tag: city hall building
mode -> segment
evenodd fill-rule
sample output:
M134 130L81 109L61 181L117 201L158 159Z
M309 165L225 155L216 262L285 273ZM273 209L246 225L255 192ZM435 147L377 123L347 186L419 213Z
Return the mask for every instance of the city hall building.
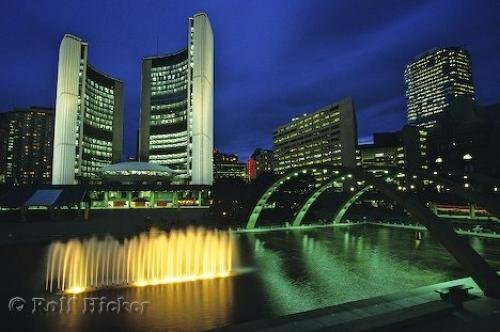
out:
M51 149L50 153L42 153L50 157L40 182L35 186L12 186L0 188L0 213L21 213L24 218L37 212L47 210L51 214L55 212L89 210L163 208L207 208L211 202L213 178L213 34L207 14L200 13L188 18L188 42L185 48L171 54L142 58L141 108L137 162L121 162L123 138L123 82L98 70L88 62L88 44L79 37L69 34L64 35L59 50L57 89L55 113L52 117L53 137L48 124L43 144ZM0 126L0 137L11 138L15 126ZM10 173L1 166L0 180L11 179ZM0 144L0 152L7 151L10 143ZM47 176L51 180L49 186L43 180Z
M123 82L98 71L88 63L88 44L75 36L66 34L60 44L59 55L55 119L54 138L52 185L67 185L93 182L99 179L98 173L102 167L120 160L122 152Z
M139 161L167 166L175 172L174 184L211 185L213 181L213 163L212 159L213 147L213 34L207 14L200 13L188 18L188 44L186 48L173 53L159 56L145 57L142 62L141 108L139 142Z

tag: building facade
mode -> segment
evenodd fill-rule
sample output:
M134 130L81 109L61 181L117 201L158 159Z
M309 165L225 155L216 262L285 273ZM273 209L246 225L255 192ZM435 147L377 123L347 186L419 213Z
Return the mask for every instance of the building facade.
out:
M500 140L500 104L485 106L479 105L469 98L465 97L457 97L443 113L435 127L429 133L429 141L428 145L429 153L428 159L432 169L461 176L480 176L500 179L500 150L497 145Z
M398 147L402 146L398 132L392 132L390 133L375 133L373 136L373 144L369 144L359 145L358 149L359 153L357 157L357 166L368 169L379 168L388 168L397 167L397 161Z
M226 179L238 179L246 182L247 178L247 171L245 163L240 163L237 155L233 154L226 154L215 150L213 155L214 165L214 181L217 182L217 180Z
M273 172L274 168L274 155L272 150L257 148L250 157L247 162L247 169L248 181L252 181L262 174L266 172Z
M432 127L436 122L439 115L450 103L453 98L457 96L464 95L474 98L475 92L472 77L471 60L468 52L462 48L454 47L432 49L415 58L406 68L404 74L406 90L407 114L408 124L428 127Z
M72 35L66 34L61 43L59 51L59 58L54 139L53 167L52 184L70 184L99 181L98 171L104 166L117 162L121 159L123 131L123 82L99 72L89 64L87 59L88 45L79 38Z
M428 137L428 130L418 126L405 125L400 131L399 133L401 141L401 146L398 147L397 163L399 167L403 168L410 176L419 172L428 170L428 155L427 151Z
M213 34L208 17L204 14L197 14L189 18L188 31L188 46L180 51L170 54L143 58L142 65L141 107L139 143L139 160L167 166L177 173L174 183L211 185L213 180Z
M290 122L274 130L273 137L275 172L282 173L287 170L315 164L330 164L334 166L356 167L356 151L357 133L353 102L352 98L348 97L339 102L326 106L311 114L295 118Z
M46 184L51 183L54 124L54 110L50 108L31 107L27 109L20 108L16 108L12 111L4 113L0 113L0 183L4 183L12 185L23 184Z

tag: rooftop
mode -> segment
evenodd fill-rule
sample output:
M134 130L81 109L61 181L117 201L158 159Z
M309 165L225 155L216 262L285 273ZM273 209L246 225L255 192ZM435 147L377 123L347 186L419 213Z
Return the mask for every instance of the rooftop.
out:
M166 173L170 174L175 172L168 167L156 164L146 162L132 161L128 161L126 162L122 162L109 165L102 167L100 171L103 173L130 172L147 172Z

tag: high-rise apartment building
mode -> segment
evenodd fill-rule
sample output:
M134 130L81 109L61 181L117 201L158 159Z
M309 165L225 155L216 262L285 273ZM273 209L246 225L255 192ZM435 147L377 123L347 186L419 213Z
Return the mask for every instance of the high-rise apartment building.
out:
M311 114L295 118L290 122L274 130L273 137L275 170L281 174L287 170L317 164L330 164L334 166L356 167L356 151L357 133L353 102L352 98L348 97L336 103L326 106Z
M188 31L188 46L177 52L161 56L145 57L142 62L141 113L140 119L139 160L168 166L176 172L175 183L198 184L212 185L213 179L213 35L210 23L206 14L201 13L189 18Z
M88 44L75 36L66 34L61 42L59 53L55 124L52 184L71 184L98 181L99 177L98 172L104 166L121 160L123 128L123 82L99 72L88 63Z
M0 113L0 183L17 184L45 184L50 183L51 177L54 125L54 110L49 108L32 107L27 109L17 108L9 112L4 113Z
M465 95L474 98L474 87L472 79L472 75L471 62L469 54L466 50L455 47L447 47L449 48L432 49L415 58L411 63L407 65L404 76L405 76L407 111L407 116L408 124L423 126L428 128L433 126L436 122L439 115L445 108L449 106L453 98L461 95Z

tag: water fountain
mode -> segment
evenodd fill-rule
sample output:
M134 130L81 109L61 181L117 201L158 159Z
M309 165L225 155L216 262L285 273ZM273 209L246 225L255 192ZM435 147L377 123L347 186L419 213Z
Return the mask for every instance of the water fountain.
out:
M185 230L174 230L167 232L154 229L125 240L121 242L110 235L101 240L96 237L84 240L72 239L66 242L55 242L51 244L48 251L45 289L50 292L59 291L70 293L77 293L92 289L107 287L134 286L141 286L190 281L225 277L231 275L234 270L236 251L235 241L230 233L199 228L189 228Z

